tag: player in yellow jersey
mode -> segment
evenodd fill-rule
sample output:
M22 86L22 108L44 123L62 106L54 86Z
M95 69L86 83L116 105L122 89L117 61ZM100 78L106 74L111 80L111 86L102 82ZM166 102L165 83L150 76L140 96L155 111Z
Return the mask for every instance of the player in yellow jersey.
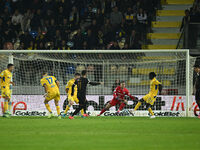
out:
M45 97L44 103L46 107L49 112L49 116L48 117L49 119L53 117L53 114L49 105L48 102L54 99L54 101L56 108L58 116L58 119L61 119L60 110L60 108L58 104L60 99L59 85L59 81L53 76L49 76L47 72L45 72L43 73L43 77L40 81L41 85L44 87L45 91L44 97Z
M154 114L151 108L151 107L154 103L156 100L158 93L159 91L161 94L162 89L162 85L161 84L156 78L156 74L154 72L150 72L149 75L149 79L151 80L150 83L150 90L148 94L146 95L141 99L139 101L135 107L134 110L135 111L139 108L142 102L145 102L146 103L146 107L151 115L151 118L155 118Z
M74 103L74 101L77 105L79 103L79 99L77 97L77 82L75 81L79 80L81 75L78 73L75 74L73 79L69 80L66 86L66 91L68 98L68 105L67 105L63 115L61 116L65 117L67 113L70 108ZM69 118L71 119L70 116Z
M11 113L10 112L12 106L11 97L11 85L15 85L14 84L11 79L12 79L12 73L14 69L14 65L12 64L8 64L7 67L7 69L1 72L0 77L0 78L1 94L4 99L4 115L2 116L6 117L10 117Z

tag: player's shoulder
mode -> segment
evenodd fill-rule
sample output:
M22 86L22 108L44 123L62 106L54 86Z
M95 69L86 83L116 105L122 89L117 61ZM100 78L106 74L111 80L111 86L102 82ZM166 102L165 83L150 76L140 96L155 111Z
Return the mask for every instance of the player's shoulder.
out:
M8 74L10 72L6 69L2 71L2 74Z
M45 79L46 78L42 78L41 77L40 82L43 82Z
M130 91L126 88L124 88L124 92L128 92Z
M48 76L54 79L56 79L56 77L54 76Z
M76 81L74 79L70 79L68 82L68 83L72 84Z
M120 88L122 87L118 86L114 89L117 90L122 89Z
M158 79L154 78L152 81L155 83L160 84L161 83Z

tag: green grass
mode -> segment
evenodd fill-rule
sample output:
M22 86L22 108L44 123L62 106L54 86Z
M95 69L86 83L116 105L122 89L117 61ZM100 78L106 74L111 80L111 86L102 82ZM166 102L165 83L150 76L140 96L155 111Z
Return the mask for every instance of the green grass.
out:
M167 150L200 150L200 119L194 118L157 118L155 119L131 117L91 117L86 119L82 119L76 116L76 119L72 120L65 119L59 120L55 118L49 120L41 117L14 117L10 119L0 117L0 149L3 150L66 150L146 150L160 150L158 149Z

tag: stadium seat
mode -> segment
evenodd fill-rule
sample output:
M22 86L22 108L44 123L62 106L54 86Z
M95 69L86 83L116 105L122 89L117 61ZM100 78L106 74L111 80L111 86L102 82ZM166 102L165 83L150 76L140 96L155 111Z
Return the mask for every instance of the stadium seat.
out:
M119 66L118 70L119 74L128 74L128 70L127 66Z
M181 22L180 21L176 22L168 21L153 21L152 23L152 27L155 28L179 28L181 26Z
M148 33L147 36L148 39L179 39L181 34L179 33Z
M185 15L184 10L158 10L157 12L157 16L184 16Z
M173 75L175 74L175 68L164 68L162 74Z
M189 4L193 4L194 0L161 0L161 3L165 5L168 4L173 5L182 4L186 5Z

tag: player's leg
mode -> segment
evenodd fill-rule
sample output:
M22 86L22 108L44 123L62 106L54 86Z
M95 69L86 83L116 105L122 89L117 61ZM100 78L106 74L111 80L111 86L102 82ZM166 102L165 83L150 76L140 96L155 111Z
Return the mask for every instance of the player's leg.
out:
M49 104L47 103L50 101L47 97L44 101L45 106L49 113L48 117L49 119L53 117L53 114Z
M105 108L103 108L98 116L102 115L105 111L109 110L112 106L117 105L115 104L117 103L112 100L111 102L107 104Z
M73 97L76 104L80 104L80 98L79 98L76 96ZM81 112L82 117L84 115L84 111L82 107Z
M58 119L61 119L60 110L60 106L58 105L60 98L60 94L54 98L54 102L56 107L56 110L58 115Z
M196 91L195 98L197 104L200 110L200 91L198 91L200 90ZM198 118L200 118L200 114L199 112Z
M7 97L4 97L4 112L3 116L8 118L10 116L8 110L9 112L8 108L8 105L10 101L11 100Z
M74 100L73 97L69 97L71 98L68 98L68 105L67 105L65 110L64 113L63 115L62 113L62 117L66 117L66 115L71 106L74 104Z
M87 108L87 103L88 103L86 99L85 98L84 107L83 105L84 113L85 114L87 114L86 110Z
M10 94L10 90L9 90L5 88L0 89L2 90L2 96L4 99L4 112L3 116L5 117L9 117L10 116L9 113L10 115L9 110L9 106L11 95Z
M72 115L68 117L70 118L68 119L74 119L72 118L76 115L83 109L84 105L81 103L80 102L78 108L76 108L76 109Z
M127 103L127 101L123 102L120 102L120 106L117 112L118 115L120 112L120 110L121 112L126 105Z
M86 98L83 105L84 117L89 117L89 116L86 111L88 102L87 102Z
M145 100L143 98L139 100L134 109L135 112L141 105Z
M150 118L155 118L155 116L151 108L152 105L148 103L146 103L146 107L150 114L151 114Z

